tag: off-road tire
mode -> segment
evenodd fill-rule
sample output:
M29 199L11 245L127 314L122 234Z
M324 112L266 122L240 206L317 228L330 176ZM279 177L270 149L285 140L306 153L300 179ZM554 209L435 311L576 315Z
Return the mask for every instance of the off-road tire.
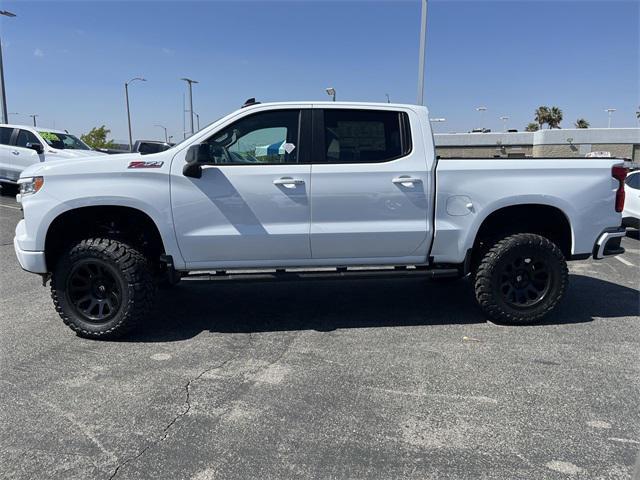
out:
M508 236L498 241L485 253L480 262L474 277L474 284L476 299L484 313L497 323L519 325L538 323L556 307L564 295L568 282L568 270L565 258L559 247L545 237L534 234L522 233ZM536 303L530 306L516 306L506 298L505 290L511 292L509 285L505 286L503 282L513 269L512 262L516 262L519 256L525 260L535 258L545 263L545 267L548 274L548 282L544 293Z
M122 241L106 238L90 238L73 245L60 258L53 272L51 282L51 294L56 310L65 324L82 337L94 339L113 339L121 336L135 327L150 311L153 301L155 290L151 269L148 261L139 251ZM120 301L103 322L90 320L73 301L70 295L74 288L70 281L70 275L74 270L87 263L97 266L113 276L112 283L114 288L120 288Z

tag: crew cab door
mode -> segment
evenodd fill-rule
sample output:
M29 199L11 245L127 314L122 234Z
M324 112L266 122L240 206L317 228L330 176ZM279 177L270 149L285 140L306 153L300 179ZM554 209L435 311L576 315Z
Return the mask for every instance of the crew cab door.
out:
M425 263L429 244L428 236L430 189L430 175L422 135L420 128L412 128L413 122L420 125L412 110L362 108L358 109L325 106L313 109L313 138L311 202L312 206L311 245L313 259L333 259L335 263L347 264L366 263Z
M11 140L13 136L14 128L10 127L0 126L0 180L9 180L13 181L17 180L19 176L19 172L16 166L14 158L15 154L11 153L15 150L11 144Z
M303 138L310 109L291 108L275 109L271 108L246 114L202 140L210 153L210 165L203 166L201 179L184 175L186 150L178 154L172 161L171 194L173 220L179 247L188 268L212 267L273 266L292 264L310 259L309 231L310 225L310 165L305 157L308 147Z

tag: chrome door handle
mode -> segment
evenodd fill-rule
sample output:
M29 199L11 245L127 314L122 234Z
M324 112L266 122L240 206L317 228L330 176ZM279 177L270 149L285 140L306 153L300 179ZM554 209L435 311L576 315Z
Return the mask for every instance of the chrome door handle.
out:
M301 185L305 183L303 179L297 179L289 177L282 177L282 178L274 180L272 184L279 186L285 186L289 188L291 188L297 185Z
M413 184L422 182L423 181L419 178L412 177L406 176L401 176L392 179L392 183L397 184Z

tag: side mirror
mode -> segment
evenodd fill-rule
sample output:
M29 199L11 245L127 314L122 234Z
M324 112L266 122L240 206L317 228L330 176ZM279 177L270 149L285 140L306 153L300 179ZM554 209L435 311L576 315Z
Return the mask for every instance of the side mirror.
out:
M34 143L29 142L27 144L26 142L26 147L35 151L39 154L41 154L45 151L44 150L43 146L39 143L33 142Z
M214 163L212 160L211 151L211 146L208 144L198 144L196 145L192 145L187 151L185 158L187 163L183 168L183 174L188 177L201 178L202 174L202 170L201 166Z

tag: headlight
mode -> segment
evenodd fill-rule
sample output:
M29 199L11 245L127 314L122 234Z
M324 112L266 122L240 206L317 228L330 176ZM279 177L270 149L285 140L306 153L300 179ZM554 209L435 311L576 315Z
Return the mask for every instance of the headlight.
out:
M23 196L34 194L40 190L44 184L44 177L40 176L37 177L27 178L19 180L20 190L20 195Z

